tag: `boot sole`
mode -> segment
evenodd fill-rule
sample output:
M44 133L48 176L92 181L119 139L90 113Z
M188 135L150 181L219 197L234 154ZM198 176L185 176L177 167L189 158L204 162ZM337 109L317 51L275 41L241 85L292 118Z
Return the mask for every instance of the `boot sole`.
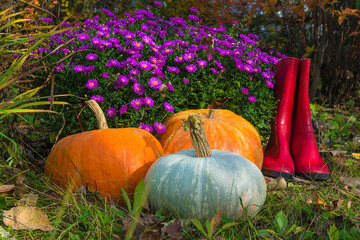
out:
M330 178L330 174L322 173L309 173L295 172L295 175L300 177L314 180L328 180Z
M262 173L267 176L271 177L275 177L275 178L279 177L283 177L285 179L293 179L291 178L295 175L288 173L283 172L267 169L262 169Z

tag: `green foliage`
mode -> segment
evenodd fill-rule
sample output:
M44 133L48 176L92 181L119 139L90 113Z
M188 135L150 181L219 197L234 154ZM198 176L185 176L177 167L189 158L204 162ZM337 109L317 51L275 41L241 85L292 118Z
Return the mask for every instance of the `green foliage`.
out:
M266 137L269 132L268 124L273 115L276 105L273 92L270 87L273 76L271 69L278 58L271 55L275 52L264 53L258 48L257 37L253 35L239 35L232 27L225 32L223 28L209 28L216 36L213 56L209 55L205 48L212 48L200 42L206 34L202 33L204 29L195 21L185 20L180 26L179 19L166 20L158 19L157 25L151 30L142 30L141 26L147 24L147 18L156 18L151 12L145 11L150 16L139 19L127 26L127 19L119 19L116 25L108 18L112 13L88 21L63 34L56 34L49 38L48 45L38 52L45 56L44 61L46 65L52 67L54 74L54 85L49 85L41 94L46 95L66 93L78 96L79 99L71 99L67 100L80 112L81 122L85 130L96 129L96 121L91 111L83 107L83 102L80 98L87 99L100 95L105 99L99 101L103 111L109 113L107 119L109 127L142 127L142 123L149 126L162 121L171 113L164 107L166 103L170 103L174 108L175 113L183 110L205 108L214 102L220 102L226 108L242 116L253 124L259 130L260 134ZM83 130L71 108L67 106L53 108L65 115L67 127L63 135L68 135ZM116 43L112 43L112 47L101 46L90 41L99 35L101 24L107 25L109 36ZM148 96L154 100L153 106L142 103L140 109L136 109L130 104L132 100L143 99ZM138 63L143 60L149 61L149 57L156 57L157 61L150 70L142 70ZM158 77L164 86L160 90L151 86L148 82L153 77ZM57 116L52 116L47 123L50 128L59 130ZM243 67L249 59L254 60L253 67L258 70L239 70L241 63ZM97 80L98 84L95 88L89 89L85 86L91 78ZM39 72L36 81L43 81L49 76L45 71ZM94 69L83 72L73 71L76 66L90 67ZM134 89L135 83L141 84L144 89L144 93L136 93ZM176 58L190 53L194 54L191 60L178 60ZM145 36L151 36L155 44L147 44L141 40ZM97 61L90 61L85 58L91 53L98 55ZM83 41L78 39L81 32L89 35L90 39ZM139 41L145 46L138 50L132 45L135 41ZM185 68L194 63L198 69L191 73ZM207 61L207 66L203 68L198 66L197 60ZM140 74L135 76L130 74L131 69L141 70ZM120 77L128 77L129 83L121 84ZM130 40L124 37L128 33L134 33L135 37ZM178 72L172 74L168 67L176 67ZM119 109L126 106L128 111L120 114ZM246 88L251 92L244 94L241 90ZM270 73L267 80L261 73ZM221 52L225 50L234 51L230 53ZM107 73L109 78L103 77L103 73ZM109 61L117 61L116 66ZM184 78L188 79L189 83L184 82ZM250 101L250 96L257 100ZM113 110L113 115L108 112Z
M357 137L358 129L360 129L360 121L358 113L356 111L351 110L352 108L345 113L343 109L347 109L351 107L352 101L349 101L349 104L344 105L342 108L331 109L327 109L316 104L311 104L311 108L313 113L313 118L317 123L320 133L320 137L326 146L330 149L340 149L345 150L350 153L355 151L360 148L360 143L352 140Z
M36 33L36 28L27 28L26 31L33 32L32 38L25 34L20 26L24 26L33 20L23 18L26 12L12 13L16 6L14 6L1 12L0 13L0 60L2 60L2 65L0 68L0 87L2 98L0 104L0 125L5 126L7 122L14 122L24 114L31 113L53 113L60 114L54 111L34 108L39 106L61 104L68 104L65 102L59 102L41 101L41 98L34 97L42 87L31 88L25 83L24 79L35 71L41 69L48 68L40 63L37 67L30 69L30 66L41 59L36 59L33 51L43 44L44 40L48 37L66 30L57 30L59 26L53 26L48 29L47 33ZM9 137L11 129L2 127L0 134L0 149L2 149L0 157L15 165L19 163L16 159L19 159L18 144L16 140ZM9 146L13 146L13 150L9 150Z

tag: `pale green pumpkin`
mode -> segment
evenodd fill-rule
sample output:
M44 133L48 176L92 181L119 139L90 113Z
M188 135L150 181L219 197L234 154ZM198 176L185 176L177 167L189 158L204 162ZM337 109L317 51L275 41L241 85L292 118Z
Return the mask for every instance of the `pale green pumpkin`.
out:
M166 214L173 213L178 214L182 217L196 218L202 220L210 219L221 210L227 217L235 219L241 217L246 208L248 216L253 216L257 214L264 203L266 196L266 184L263 175L257 166L249 160L236 153L224 151L206 149L205 154L197 153L196 155L206 155L202 157L195 157L195 153L198 146L194 149L188 149L164 156L157 160L149 170L145 178L145 183L149 190L148 200L152 210L161 210ZM200 142L200 148L208 143L205 138L206 143Z

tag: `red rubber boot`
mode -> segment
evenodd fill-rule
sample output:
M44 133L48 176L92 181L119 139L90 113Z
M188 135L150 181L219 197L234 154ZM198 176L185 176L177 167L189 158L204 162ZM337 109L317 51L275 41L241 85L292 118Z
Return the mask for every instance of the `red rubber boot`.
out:
M264 159L262 170L263 174L272 177L278 177L280 176L289 179L295 174L295 167L290 152L291 123L295 88L297 78L299 59L287 57L279 61L275 66L275 95L279 100L277 107L277 112L274 120L272 124L271 136L270 137L269 142L265 150Z
M309 59L301 59L299 65L298 81L297 81L295 97L293 120L290 151L295 165L295 175L316 180L325 180L329 179L330 175L328 168L320 156L317 146L311 119L308 91L310 66L311 60Z

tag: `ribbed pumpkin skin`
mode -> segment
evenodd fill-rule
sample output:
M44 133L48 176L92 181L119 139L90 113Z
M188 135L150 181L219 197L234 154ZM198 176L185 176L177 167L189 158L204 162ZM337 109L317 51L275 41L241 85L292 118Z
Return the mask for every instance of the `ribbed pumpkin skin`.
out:
M113 200L122 202L121 187L131 196L137 184L146 174L151 165L155 162L162 149L161 145L156 138L145 130L133 128L123 128L121 129L109 129L95 130L72 135L60 140L54 147L48 157L45 168L45 174L51 178L56 184L63 187L67 187L69 183L74 183L73 186L77 189L83 186L87 186L90 190L99 192L102 196L111 198Z
M204 123L203 127L205 131L211 149L221 150L238 153L254 163L261 169L263 162L263 151L259 135L256 129L246 120L240 116L228 110L214 110L214 118L208 118L208 109L200 109L198 110L189 110L178 113L172 116L165 121L166 131L158 136L159 141L164 148L165 145L164 154L169 154L177 152L181 150L192 148L190 136L189 132L184 131L182 128L174 133L173 133L178 127L182 123L182 119L187 119L190 114L195 113L201 113L201 119ZM174 134L169 141L167 141L172 134Z
M227 217L235 219L239 218L243 212L240 200L241 197L243 206L247 209L249 216L254 216L259 211L265 200L266 194L266 184L263 175L256 165L243 157L235 153L217 150L212 150L213 157L196 158L193 149L187 149L176 153L163 156L154 163L146 175L145 180L146 187L149 187L149 192L148 199L151 209L156 210L162 209L165 214L172 213L176 213L183 217L189 217L204 220L211 219L214 215L223 210Z

